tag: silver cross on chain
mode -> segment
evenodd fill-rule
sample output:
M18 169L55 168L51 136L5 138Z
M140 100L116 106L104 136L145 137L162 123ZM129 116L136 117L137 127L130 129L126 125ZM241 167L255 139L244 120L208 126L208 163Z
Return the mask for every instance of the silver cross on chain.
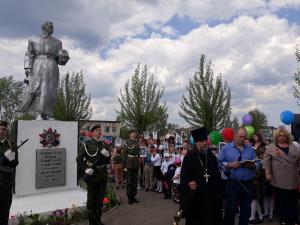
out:
M206 182L208 182L208 179L210 176L207 171L208 171L207 168L207 153L205 154L206 156L206 162L205 169L203 163L199 155L197 153L197 156L200 162L202 167L205 172L206 173L202 176L204 177Z

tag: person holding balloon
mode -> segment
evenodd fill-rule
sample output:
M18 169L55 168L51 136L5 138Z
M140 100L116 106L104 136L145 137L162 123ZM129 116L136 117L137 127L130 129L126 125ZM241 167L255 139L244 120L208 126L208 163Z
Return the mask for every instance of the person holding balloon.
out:
M235 215L237 212L237 205L239 204L240 208L240 212L239 225L248 225L249 220L251 212L251 204L253 188L253 178L255 174L256 165L254 161L256 157L254 150L251 145L244 144L247 137L247 130L243 127L241 127L236 131L234 141L228 144L223 148L219 157L220 162L227 168L229 172L227 184L226 189L226 202L224 220L224 225L235 225Z
M299 225L298 216L298 205L297 201L298 197L298 193L297 188L299 180L299 172L300 158L298 149L292 142L292 137L285 127L279 127L274 134L274 143L269 145L264 155L264 166L265 170L266 178L271 184L274 187L276 204L281 225ZM286 116L285 119L290 118ZM281 118L282 122L284 120Z

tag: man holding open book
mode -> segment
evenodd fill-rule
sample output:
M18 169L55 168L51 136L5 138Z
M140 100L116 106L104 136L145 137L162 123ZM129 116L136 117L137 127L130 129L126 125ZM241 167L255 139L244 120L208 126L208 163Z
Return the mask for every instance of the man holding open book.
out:
M240 207L240 212L239 225L248 225L249 220L251 212L251 204L253 188L253 182L252 180L255 174L256 163L255 160L256 156L254 150L251 145L245 144L245 140L247 135L245 128L241 127L236 132L234 141L226 145L223 149L219 157L221 161L228 171L227 175L229 179L228 180L226 190L226 203L224 221L224 225L234 225L235 215L237 211L238 202Z

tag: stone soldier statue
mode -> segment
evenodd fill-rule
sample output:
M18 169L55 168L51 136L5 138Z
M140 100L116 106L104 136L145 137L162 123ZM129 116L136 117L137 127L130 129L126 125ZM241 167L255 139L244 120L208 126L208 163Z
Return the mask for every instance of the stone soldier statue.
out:
M128 200L128 204L139 203L139 202L135 197L137 193L138 178L139 166L139 157L140 149L139 144L137 138L137 133L134 129L129 132L129 138L123 145L123 150L122 154L123 160L123 168L127 171L126 180L126 189Z
M0 121L0 225L7 225L9 217L9 211L11 206L12 200L12 193L14 178L14 170L18 163L16 151L17 147L8 139L7 134L8 136L7 122L3 121Z
M59 78L59 70L58 65L65 65L69 59L68 51L62 49L62 42L52 36L54 28L52 22L45 22L42 26L42 34L35 38L29 40L24 62L25 73L26 77L24 81L27 85L24 89L22 107L23 114L30 114L35 116L37 120L46 119L53 119L53 113L55 105Z
M78 166L80 171L82 171L82 176L84 180L87 184L87 209L88 213L89 225L104 225L101 221L102 210L103 204L103 200L107 184L107 166L110 162L110 152L105 148L105 144L100 140L101 134L101 127L99 124L95 124L90 130L92 134L92 139L80 144L79 153L77 160Z

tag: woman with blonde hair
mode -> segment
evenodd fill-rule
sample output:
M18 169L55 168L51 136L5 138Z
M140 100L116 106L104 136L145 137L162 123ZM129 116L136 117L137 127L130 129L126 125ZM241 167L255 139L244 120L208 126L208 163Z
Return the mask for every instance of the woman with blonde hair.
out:
M299 177L299 152L296 146L292 142L292 137L288 131L284 127L280 127L275 131L274 136L274 143L269 145L265 152L264 159L264 166L267 180L270 181L271 185L274 186L276 203L277 203L278 213L281 225L290 224L297 225L299 224L298 219L297 192L297 188Z

